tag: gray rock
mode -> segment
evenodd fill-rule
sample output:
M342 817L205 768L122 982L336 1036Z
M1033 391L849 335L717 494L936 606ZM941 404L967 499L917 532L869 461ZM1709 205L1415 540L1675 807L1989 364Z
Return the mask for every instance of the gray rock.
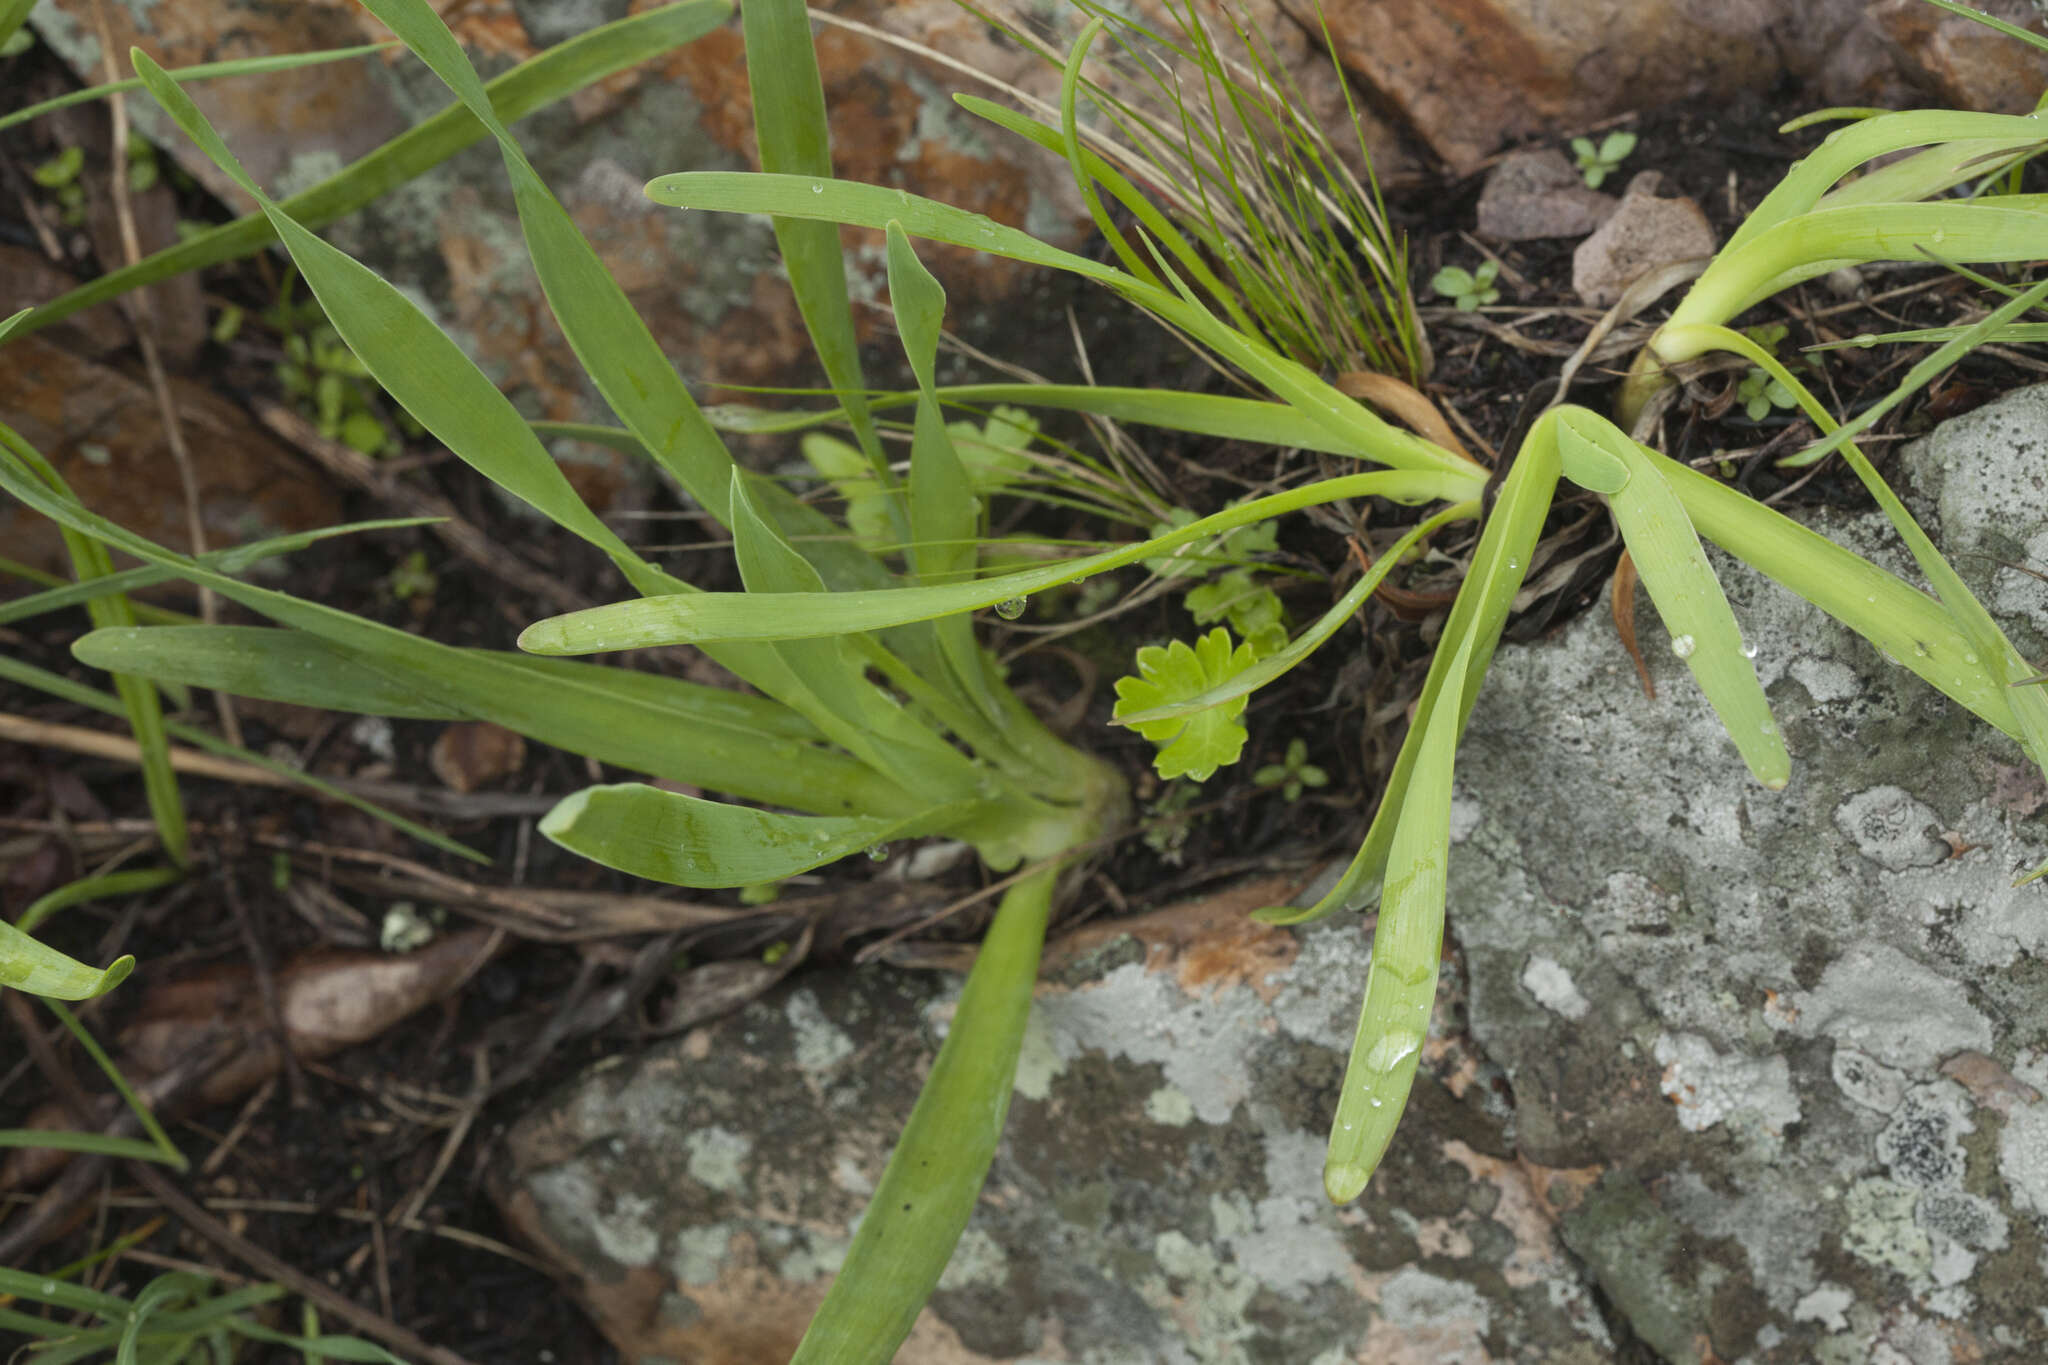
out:
M1647 700L1603 610L1537 644L1500 652L1460 753L1444 986L1403 1131L1363 1201L1331 1210L1317 1192L1321 1143L1367 957L1363 925L1349 916L1292 934L1242 920L1274 887L1100 929L1051 966L1037 1005L1008 1135L975 1218L903 1361L1308 1361L2028 1362L2048 1358L2048 968L2048 888L2011 885L2048 847L2018 748L1789 594L1726 561L1723 575L1796 763L1783 792L1758 788L1650 620L1641 622L1660 690ZM583 1293L630 1359L781 1360L822 1293L955 996L951 982L879 971L810 978L734 1018L589 1075L512 1133L501 1197L515 1224L579 1268ZM1978 494L2028 486L2048 423L2047 389L2015 395L1902 457L1911 496L1941 509L1947 538L1968 543ZM1818 529L1901 571L1895 536L1877 516L1825 515ZM2048 491L1998 505L2000 532L2019 544L2048 528Z
M1580 236L1590 233L1614 213L1620 201L1587 186L1575 165L1555 148L1515 152L1505 157L1488 175L1477 205L1477 235L1492 241L1509 242Z

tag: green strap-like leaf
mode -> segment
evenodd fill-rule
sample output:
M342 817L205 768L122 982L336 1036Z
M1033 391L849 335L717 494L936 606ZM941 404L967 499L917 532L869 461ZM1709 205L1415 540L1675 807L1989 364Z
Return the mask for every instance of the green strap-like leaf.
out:
M1007 892L983 941L938 1056L858 1227L842 1267L792 1360L792 1365L877 1365L892 1359L935 1287L974 1208L1005 1124L1057 873L1049 867L1025 878Z
M830 132L805 0L747 0L742 7L743 36L757 148L763 173L827 180L833 177ZM895 482L864 402L864 385L846 280L846 264L837 226L811 216L776 216L773 227L788 278L816 353L830 383L844 405L856 440L885 490ZM902 509L893 499L886 503L900 538L909 532Z
M1435 996L1443 937L1453 765L1461 728L1456 702L1465 688L1478 637L1468 632L1454 643L1447 637L1440 648L1451 656L1440 691L1417 721L1416 763L1397 812L1359 1022L1334 1115L1324 1171L1325 1193L1334 1203L1347 1203L1362 1193L1390 1143L1411 1092Z
M0 920L0 985L59 1000L86 1000L108 992L125 980L135 966L135 958L126 954L102 969L95 969L37 941L6 922Z
M503 122L493 112L486 88L437 13L422 0L363 0L457 96L462 105L497 141L513 190L520 221L537 274L567 340L607 402L648 451L698 503L724 522L731 457L619 285L538 175Z
M1579 482L1583 473L1605 496L1644 586L1671 636L1673 652L1684 659L1755 778L1769 789L1783 788L1790 778L1790 757L1752 663L1745 650L1737 622L1684 508L1656 468L1638 453L1636 445L1604 418L1581 407L1559 408L1555 425L1564 472Z
M617 604L549 618L531 625L520 637L520 648L543 654L570 654L726 639L797 639L873 630L988 607L1160 555L1221 533L1308 506L1354 497L1384 496L1399 500L1429 499L1445 487L1434 475L1385 471L1334 478L1242 503L1149 540L1059 564L963 583L901 589L830 593L707 593Z
M908 818L797 816L704 800L641 784L617 784L583 789L559 802L540 823L539 830L558 845L608 867L661 883L699 888L725 888L779 881L909 833L924 834L943 829L965 813L964 808L928 811Z
M1453 605L1416 705L1417 716L1429 715L1450 686L1450 671L1459 654L1457 644L1469 636L1474 644L1462 676L1456 731L1461 736L1517 592L1522 585L1553 499L1560 470L1554 411L1538 419L1519 448L1483 530L1468 573ZM1426 726L1412 725L1399 753L1364 841L1335 885L1308 909L1277 907L1254 912L1256 918L1275 924L1303 923L1370 902L1379 892L1386 874L1397 824L1419 761Z
M130 58L152 96L215 164L259 203L338 333L391 396L459 458L563 527L607 553L627 573L654 573L584 504L513 405L446 334L393 286L295 221L249 176L190 99L147 54L136 48Z

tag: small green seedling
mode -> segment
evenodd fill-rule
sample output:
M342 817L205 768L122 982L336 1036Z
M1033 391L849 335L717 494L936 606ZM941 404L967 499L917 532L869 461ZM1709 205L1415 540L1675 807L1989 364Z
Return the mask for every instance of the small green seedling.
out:
M1298 737L1290 740L1282 763L1264 765L1256 771L1253 778L1255 785L1264 788L1279 787L1285 800L1290 803L1299 799L1305 788L1320 788L1328 784L1328 775L1322 768L1307 761L1307 746L1304 740Z
M59 207L62 221L68 226L83 224L85 212L85 191L80 179L85 160L83 148L72 144L47 161L32 168L29 174L36 184L50 191Z
M1792 409L1798 406L1797 396L1781 382L1759 367L1751 366L1738 386L1737 396L1750 420L1759 422L1774 409Z
M1472 311L1496 303L1501 295L1494 285L1501 267L1497 260L1489 259L1480 265L1476 271L1468 271L1461 267L1447 266L1438 271L1431 279L1431 286L1439 295L1453 300L1457 311Z
M1259 582L1249 569L1235 568L1188 592L1183 604L1197 623L1206 626L1223 620L1262 658L1278 652L1286 646L1289 639L1283 605L1274 589Z
M1571 143L1576 164L1588 188L1598 188L1635 149L1638 139L1634 132L1618 131L1608 134L1597 146L1587 137L1576 137Z

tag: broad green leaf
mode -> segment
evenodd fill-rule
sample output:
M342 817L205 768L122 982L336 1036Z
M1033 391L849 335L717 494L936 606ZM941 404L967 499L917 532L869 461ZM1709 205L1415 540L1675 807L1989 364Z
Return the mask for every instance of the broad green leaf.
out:
M1056 878L1055 867L1027 875L1006 893L980 947L941 1048L853 1238L845 1262L792 1359L792 1365L850 1365L891 1360L934 1289L975 1206L1006 1121Z
M499 118L515 122L594 83L717 28L730 13L730 0L684 0L591 30L534 57L491 81L486 87ZM440 112L326 180L285 200L281 207L293 219L314 230L340 218L428 170L484 136L484 129L463 109L455 105ZM168 248L71 291L35 310L28 330L36 330L133 289L192 270L249 255L275 238L267 217L259 211Z
M103 969L95 969L33 939L5 921L0 921L0 985L55 999L68 1000L92 999L117 987L133 970L136 959L126 954Z
M1233 649L1229 632L1220 627L1201 637L1193 648L1177 639L1166 647L1146 646L1135 657L1140 676L1117 679L1115 715L1153 709L1200 694L1250 667L1258 657L1251 646L1242 644ZM1219 768L1237 762L1248 735L1240 719L1247 701L1240 697L1189 715L1133 723L1135 729L1161 748L1153 763L1161 779L1186 776L1203 782Z
M1555 427L1564 470L1593 470L1603 478L1619 470L1620 481L1601 488L1645 588L1670 633L1673 652L1685 661L1755 778L1767 788L1780 789L1790 780L1790 758L1744 644L1735 617L1682 505L1654 466L1637 454L1636 445L1603 418L1581 407L1559 408Z
M526 628L519 647L542 654L575 654L713 640L808 638L872 630L993 606L1166 553L1179 547L1305 507L1353 497L1430 498L1444 486L1434 475L1382 470L1325 480L1239 504L1164 535L1108 552L962 584L830 593L706 593L616 604L546 619Z
M786 878L886 842L907 832L930 833L946 827L944 815L933 810L907 819L789 815L705 800L641 784L617 784L583 789L560 802L539 824L540 831L558 845L602 865L665 884L702 888L738 887Z
M1443 935L1453 766L1462 726L1457 699L1464 693L1479 636L1470 630L1454 643L1448 634L1438 648L1451 658L1439 690L1415 723L1420 736L1415 765L1396 816L1360 1018L1334 1115L1324 1171L1325 1192L1333 1203L1347 1203L1362 1193L1386 1151L1411 1092L1435 996Z

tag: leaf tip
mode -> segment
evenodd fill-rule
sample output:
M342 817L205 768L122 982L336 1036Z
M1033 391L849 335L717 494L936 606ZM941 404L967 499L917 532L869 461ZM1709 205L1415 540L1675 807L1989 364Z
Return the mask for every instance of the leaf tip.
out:
M1333 1160L1326 1163L1323 1179L1325 1193L1332 1204L1340 1206L1351 1202L1361 1194L1369 1181L1372 1171L1370 1167L1358 1162L1349 1160Z
M557 843L562 842L583 813L593 788L586 788L573 793L559 801L539 822L537 828L542 835Z

